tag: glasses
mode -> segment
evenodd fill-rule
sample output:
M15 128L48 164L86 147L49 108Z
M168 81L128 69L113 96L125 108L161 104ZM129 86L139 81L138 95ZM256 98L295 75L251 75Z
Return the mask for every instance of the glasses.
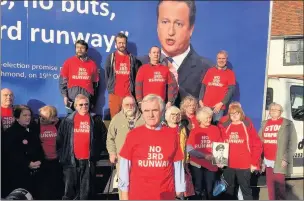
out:
M228 115L232 116L236 116L240 114L239 112L234 112L236 113L231 113Z
M271 112L280 112L282 110L276 109L270 109Z
M81 106L79 107L87 106L90 104L88 103L82 103L77 105Z
M178 113L171 113L171 116L176 117L181 115Z

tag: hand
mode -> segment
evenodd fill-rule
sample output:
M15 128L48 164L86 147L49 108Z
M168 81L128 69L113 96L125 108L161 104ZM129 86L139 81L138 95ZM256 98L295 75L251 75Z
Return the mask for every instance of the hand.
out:
M217 114L217 112L218 114L221 108L222 108L223 104L224 103L221 102L217 103L215 106L214 104L214 108L213 112Z
M205 154L205 159L211 161L212 161L214 157L213 156L212 154L207 154L206 156Z
M183 196L183 192L176 192L176 197L181 198Z
M36 162L30 162L29 167L31 169L37 169L38 168L36 164Z
M167 102L166 106L166 110L167 109L172 106L171 102Z
M252 165L251 164L251 168L250 169L252 174L256 169L257 171L257 167Z
M122 191L121 192L121 200L128 200L128 192Z
M199 102L200 107L204 107L203 101L201 99Z
M263 163L261 164L260 173L265 172L266 168L266 165Z
M288 163L286 161L282 160L281 165L282 169L283 168L287 167Z
M40 161L35 161L37 162L34 162L37 167L40 167L41 163Z
M110 154L110 162L114 164L115 163L117 162L117 155L115 154Z
M223 168L225 166L222 164L216 164L219 168Z
M68 104L68 98L66 97L64 97L64 100L63 98L65 106Z

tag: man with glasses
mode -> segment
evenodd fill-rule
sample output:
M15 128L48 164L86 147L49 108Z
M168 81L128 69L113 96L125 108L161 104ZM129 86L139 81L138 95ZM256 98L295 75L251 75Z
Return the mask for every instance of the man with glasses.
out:
M131 96L126 96L122 101L122 109L119 113L115 115L111 121L108 129L107 142L106 144L110 159L111 164L116 164L117 175L118 173L119 175L119 160L120 158L118 154L120 151L130 130L131 130L136 127L142 126L144 123L144 121L140 112L137 107L135 99ZM119 197L121 200L121 192L119 189Z
M9 89L7 88L5 88L1 90L1 128L4 131L11 126L14 121L13 112L13 106L14 96L13 92Z
M64 180L65 184L65 189L63 199L67 199L71 200L75 199L86 200L94 197L93 182L95 175L96 162L99 158L101 152L106 150L105 140L107 134L107 130L100 116L89 113L89 99L84 95L78 94L75 99L74 108L75 106L76 111L66 117L62 122L59 128L56 143L57 153L59 160L63 167Z

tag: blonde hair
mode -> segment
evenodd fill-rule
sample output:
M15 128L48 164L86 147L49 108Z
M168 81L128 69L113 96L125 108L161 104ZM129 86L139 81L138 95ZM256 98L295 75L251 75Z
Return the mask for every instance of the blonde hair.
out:
M172 106L168 108L165 113L165 119L168 123L170 120L170 116L172 112L181 113L180 109L175 106Z
M53 119L51 118L57 117L57 110L54 106L46 105L48 106L44 106L39 109L39 113L41 113L43 111L47 111L49 114L50 115L46 118L51 119Z
M230 114L238 112L239 114L240 112L240 119L242 122L245 118L245 114L242 108L238 105L233 105L230 107L229 108L228 113L230 121L231 119Z
M198 100L194 97L190 95L188 96L186 96L182 101L180 105L181 114L184 116L185 114L186 116L186 108L189 104L190 102L194 102L197 110L198 106Z
M142 103L146 102L150 102L156 100L158 102L160 107L160 111L162 112L164 108L164 102L160 96L153 94L149 94L147 95L143 98ZM141 108L142 106L144 104L141 104Z
M204 118L208 117L212 117L213 116L213 112L211 108L207 107L201 107L203 108L199 108L196 113L196 118L199 123L201 123L202 122Z

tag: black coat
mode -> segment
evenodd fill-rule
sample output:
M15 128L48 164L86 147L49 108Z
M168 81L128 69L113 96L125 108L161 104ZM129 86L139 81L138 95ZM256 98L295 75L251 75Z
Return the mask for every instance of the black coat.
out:
M39 134L35 128L34 122L30 125L28 130L24 127L20 125L16 120L12 126L5 131L2 135L2 152L3 160L2 167L5 169L7 178L9 178L8 184L10 191L14 190L16 188L23 188L30 189L31 181L31 174L33 172L29 167L30 162L40 161L43 163L44 156L43 151L39 137Z
M64 119L62 121L59 127L56 142L57 155L61 164L66 167L76 167L76 163L74 155L74 146L73 142L74 132L74 119L76 112L74 112L68 116ZM91 162L95 162L100 159L101 152L106 150L107 129L100 115L96 115L90 114L90 130L91 128L90 135L90 157L89 159Z

